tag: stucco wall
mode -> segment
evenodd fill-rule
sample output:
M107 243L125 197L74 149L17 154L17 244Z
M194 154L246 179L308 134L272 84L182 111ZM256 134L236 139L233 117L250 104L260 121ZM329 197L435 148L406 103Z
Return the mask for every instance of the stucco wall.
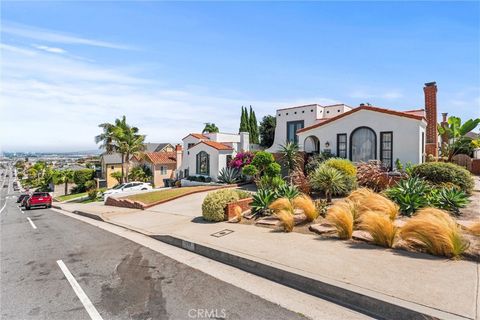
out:
M276 113L276 126L274 142L272 146L268 149L266 151L274 153L280 151L280 145L285 144L287 137L287 122L291 121L295 121L304 120L304 127L310 126L318 122L317 116L321 117L320 112L321 110L323 113L323 107L318 105L312 105L308 106L277 110Z
M110 165L105 165L106 168L105 173L105 178L107 182L107 188L111 188L118 184L118 182L115 178L111 177L111 174L115 172L120 172L122 171L121 166L121 164L108 164ZM113 170L112 168L113 166Z
M168 179L176 177L175 176L176 164L157 164L153 166L154 170L152 171L153 175L153 182L156 188L165 186L164 181L164 179ZM162 166L166 168L166 174L161 174L161 168Z
M197 175L196 168L196 155L202 151L204 151L209 154L210 158L209 163L209 169L210 173L209 175L214 181L218 181L218 174L220 170L226 166L226 159L227 155L232 155L232 158L235 154L235 152L231 150L222 150L220 151L204 144L200 144L188 150L187 160L182 167L189 169L189 175Z
M380 159L380 131L393 131L393 163L397 158L403 162L422 163L421 142L421 132L425 131L426 122L403 117L365 110L361 110L348 116L305 132L298 133L300 150L303 150L305 138L313 135L320 140L320 151L327 149L324 143L328 141L330 145L328 148L334 154L336 154L337 148L337 134L342 133L347 133L347 156L350 152L350 136L353 130L359 127L364 126L369 127L375 131L377 138L377 159Z

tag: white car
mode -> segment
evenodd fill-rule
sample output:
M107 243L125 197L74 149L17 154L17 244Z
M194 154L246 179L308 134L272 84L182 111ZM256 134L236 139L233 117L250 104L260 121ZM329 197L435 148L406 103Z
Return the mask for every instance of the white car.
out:
M130 182L126 183L123 183L116 186L111 189L107 190L103 194L105 200L108 196L115 194L127 192L145 190L152 190L152 187L150 183L140 182Z

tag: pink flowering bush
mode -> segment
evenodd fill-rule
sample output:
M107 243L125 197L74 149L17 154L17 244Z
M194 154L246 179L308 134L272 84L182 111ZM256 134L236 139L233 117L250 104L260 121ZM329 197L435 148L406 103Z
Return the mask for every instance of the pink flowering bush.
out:
M232 159L229 164L229 167L234 168L241 169L245 166L250 164L251 163L254 156L254 154L250 152L241 152L236 154L235 158Z

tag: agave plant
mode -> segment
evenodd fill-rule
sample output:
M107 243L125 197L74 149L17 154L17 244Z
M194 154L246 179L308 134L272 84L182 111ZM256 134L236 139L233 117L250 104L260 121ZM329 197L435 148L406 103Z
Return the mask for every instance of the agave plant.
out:
M269 189L260 189L252 196L253 200L251 204L252 210L252 212L256 215L267 215L271 214L270 210L269 209L270 204L276 199L276 195L275 192Z
M219 173L218 180L223 183L230 184L234 184L240 181L240 170L236 168L230 167L226 167L221 169Z
M451 212L455 215L460 215L460 208L467 206L470 201L466 193L460 190L453 188L443 188L431 194L431 201L432 205L438 208Z
M400 208L400 210L404 215L411 216L418 210L429 205L428 195L431 191L427 183L423 180L417 177L411 177L404 180L399 181L396 186L389 189L385 192L388 197L396 203L397 203Z
M276 198L286 198L290 200L292 200L298 196L300 195L300 193L297 187L292 185L288 185L286 184L279 187L275 190Z

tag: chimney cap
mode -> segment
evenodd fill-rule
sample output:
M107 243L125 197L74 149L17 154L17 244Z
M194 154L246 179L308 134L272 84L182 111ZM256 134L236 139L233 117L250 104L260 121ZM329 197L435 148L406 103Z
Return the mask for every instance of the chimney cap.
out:
M425 83L426 88L427 87L432 86L436 86L436 82L435 81L433 82L429 82Z

